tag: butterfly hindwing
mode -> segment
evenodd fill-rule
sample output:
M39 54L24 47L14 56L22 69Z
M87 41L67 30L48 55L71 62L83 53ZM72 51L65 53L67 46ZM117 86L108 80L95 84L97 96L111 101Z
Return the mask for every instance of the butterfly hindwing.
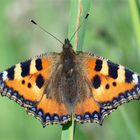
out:
M70 117L69 112L67 108L64 103L60 103L55 100L47 98L46 99L46 95L44 95L41 100L37 105L38 106L32 107L27 109L27 113L32 115L36 117L39 121L40 120L43 126L44 127L49 124L63 124L70 120L71 119L71 115Z
M91 83L92 87L92 91L94 99L100 106L106 109L109 109L114 108L118 106L123 103L127 102L133 99L139 99L140 95L140 76L128 69L120 65L113 63L110 61L100 57L94 56L96 55L83 54L83 61L85 65L85 69L87 76L88 79Z
M86 98L83 102L79 103L76 104L75 109L75 119L77 122L84 123L89 122L93 123L95 122L101 125L102 125L104 117L112 112L115 109L109 110L111 109L105 109L100 107L96 101L95 101L93 97L89 97L91 98Z

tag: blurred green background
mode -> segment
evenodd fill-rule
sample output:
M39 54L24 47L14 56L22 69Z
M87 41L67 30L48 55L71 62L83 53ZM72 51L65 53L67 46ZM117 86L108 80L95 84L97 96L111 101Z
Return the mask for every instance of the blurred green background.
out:
M46 29L63 41L67 36L69 21L70 0L1 0L0 3L0 72L14 64L45 52L60 51L61 49L61 44L30 23L30 18L35 20ZM140 46L136 43L135 35L129 2L128 0L92 0L90 11L90 15L87 23L87 27L84 44L83 51L95 53L111 60L114 62L124 65L139 73L140 73L140 57L139 50ZM103 125L102 127L97 124L77 124L75 132L75 140L116 140L120 139L123 140L140 139L140 101L132 101L127 104L122 105L114 112L105 118ZM47 126L44 130L38 120L31 116L27 115L24 109L14 102L5 97L0 97L0 140L50 140L61 139L61 126L57 125L53 125Z

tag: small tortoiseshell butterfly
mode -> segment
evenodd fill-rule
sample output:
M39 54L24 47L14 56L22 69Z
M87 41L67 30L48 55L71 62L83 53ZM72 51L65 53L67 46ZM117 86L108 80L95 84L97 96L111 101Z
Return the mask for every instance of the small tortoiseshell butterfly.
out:
M113 63L105 58L99 57L94 54L85 53L79 52L75 52L72 47L68 38L64 40L63 49L61 53L47 53L40 56L15 65L8 69L0 73L0 91L2 96L6 96L15 101L26 109L28 113L39 119L44 127L48 124L64 124L73 118L78 122L84 123L89 122L94 122L102 124L104 117L110 113L120 105L129 101L133 99L140 99L140 76L128 69L123 66Z

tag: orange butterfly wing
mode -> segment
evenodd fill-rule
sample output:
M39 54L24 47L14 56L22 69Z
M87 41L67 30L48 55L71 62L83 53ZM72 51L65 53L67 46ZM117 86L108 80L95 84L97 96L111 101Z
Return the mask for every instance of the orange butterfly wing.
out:
M68 114L67 108L63 104L59 105L56 101L47 98L46 93L45 95L44 91L47 85L48 80L51 78L53 69L56 64L59 54L55 53L50 53L26 61L13 66L10 68L0 73L0 91L3 96L6 96L13 100L14 100L22 106L27 108L27 112L28 112L33 115L41 121L44 126L45 126L45 124L50 122L54 123L58 121L58 123L65 123L68 119L67 115L66 117L64 116ZM52 117L54 117L49 120L47 114L48 115ZM61 118L56 119L58 118L56 117L60 115ZM40 114L42 113L43 115Z
M27 113L32 115L39 120L40 120L44 128L46 125L53 124L63 124L67 122L71 119L71 116L69 114L68 108L66 107L64 103L59 103L56 101L55 100L46 98L46 95L44 95L42 99L37 105L37 106L32 107L27 109Z
M120 65L115 64L108 60L101 57L98 57L93 54L81 53L78 56L81 61L83 65L82 65L85 72L85 76L87 77L87 80L90 84L91 89L92 93L92 97L87 99L81 103L77 103L75 110L75 117L77 121L84 122L96 122L102 124L103 118L108 114L118 107L120 105L133 99L139 99L140 95L139 91L140 89L140 77L135 73L134 73L130 70Z
M77 122L84 123L91 122L89 123L94 123L94 122L99 124L102 125L103 120L105 116L112 112L115 108L111 110L107 109L101 108L94 99L95 98L89 97L91 98L86 98L83 102L79 103L76 104L75 109L75 117L74 117Z
M32 59L31 59L24 62L18 64L6 70L2 73L0 75L0 86L2 94L3 95L7 96L11 99L15 100L17 102L21 105L27 107L34 105L34 103L38 102L41 98L42 95L43 97L43 86L45 82L49 76L49 68L51 61L49 61L47 57L38 58L40 57ZM42 85L38 85L39 82L37 81L42 80ZM45 80L44 78L45 76Z

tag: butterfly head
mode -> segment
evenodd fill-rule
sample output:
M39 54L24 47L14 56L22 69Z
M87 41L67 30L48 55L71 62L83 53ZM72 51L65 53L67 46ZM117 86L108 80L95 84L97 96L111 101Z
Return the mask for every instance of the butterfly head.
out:
M63 49L61 53L61 58L63 65L63 69L65 73L69 73L69 70L70 72L72 68L73 70L74 64L74 60L76 55L74 50L73 49L71 44L69 40L69 39L66 38L64 42Z
M64 58L67 59L73 59L75 55L75 51L73 49L69 39L67 37L64 42L63 47L62 53Z
M72 49L72 46L68 38L66 38L64 42L63 48L63 52L64 51Z

